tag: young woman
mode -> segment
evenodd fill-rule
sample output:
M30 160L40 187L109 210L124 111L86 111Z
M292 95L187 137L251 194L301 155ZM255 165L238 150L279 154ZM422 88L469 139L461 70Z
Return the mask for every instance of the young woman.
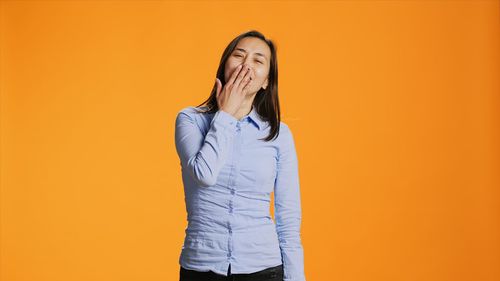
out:
M238 36L231 41L222 54L215 84L208 99L196 107L188 106L179 111L176 119L175 139L176 149L180 159L185 196L188 225L179 261L181 281L216 280L242 280L305 281L303 249L300 236L301 218L301 205L297 157L294 140L291 130L280 118L280 110L278 96L278 74L276 48L273 42L257 31L252 30ZM270 195L274 190L275 223L270 214Z

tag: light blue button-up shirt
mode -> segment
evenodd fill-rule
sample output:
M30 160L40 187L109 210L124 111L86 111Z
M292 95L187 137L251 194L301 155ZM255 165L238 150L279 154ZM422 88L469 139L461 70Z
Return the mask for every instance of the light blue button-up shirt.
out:
M282 264L284 269L284 281L305 281L304 266L304 257L300 234L301 220L301 204L299 184L298 163L293 136L289 126L281 121L279 137L268 142L258 139L267 137L270 129L269 123L261 119L253 106L250 113L239 120L223 110L210 114L197 113L194 107L189 106L178 112L175 124L175 143L181 166L188 223L178 264L187 269L202 271L210 271L227 276L229 264L233 273L251 273ZM274 191L275 221L270 214L270 194Z

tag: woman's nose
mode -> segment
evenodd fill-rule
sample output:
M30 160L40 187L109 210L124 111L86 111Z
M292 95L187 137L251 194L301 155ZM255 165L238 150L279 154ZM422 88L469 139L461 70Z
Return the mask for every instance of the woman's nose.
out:
M245 62L245 63L242 64L242 69L245 69L245 67L249 67L251 71L252 70L253 70L250 64Z
M248 57L243 61L243 65L246 66L247 66L251 67L252 65L252 61L250 57Z

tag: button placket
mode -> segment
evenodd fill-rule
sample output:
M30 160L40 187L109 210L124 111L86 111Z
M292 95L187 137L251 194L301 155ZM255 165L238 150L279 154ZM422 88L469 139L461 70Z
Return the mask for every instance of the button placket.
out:
M232 254L232 231L230 222L228 222L228 230L229 234L228 243L228 252L227 254L228 260L230 263L230 261Z
M234 209L233 207L235 198L237 178L239 173L240 167L239 165L241 154L242 139L241 134L241 123L239 120L236 125L237 129L237 134L235 138L233 156L234 154L233 161L233 172L231 179L230 188L231 188L230 192L232 196L231 195L230 206L230 213L232 213Z
M233 204L234 196L235 192L236 178L239 172L239 168L238 164L240 155L241 140L239 142L241 130L241 122L237 120L236 125L236 133L233 152L232 162L229 182L229 186L231 195L228 205L228 211L230 215L227 226L229 235L228 240L228 254L227 252L228 261L230 261L232 256L232 232L233 234L232 228L231 221L233 213L234 207L233 209Z

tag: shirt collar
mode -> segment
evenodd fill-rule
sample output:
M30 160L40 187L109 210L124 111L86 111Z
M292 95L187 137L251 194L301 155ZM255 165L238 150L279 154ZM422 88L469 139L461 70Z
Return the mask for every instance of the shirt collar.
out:
M265 122L257 112L255 107L256 106L252 105L252 109L249 114L248 114L241 119L242 120L248 117L252 122L252 123L256 125L259 130L263 130L265 126ZM214 114L213 112L212 115Z
M250 113L247 115L252 122L257 126L259 130L262 130L264 128L265 122L257 112L255 107L256 106L252 105L252 109ZM244 118L246 118L245 116Z

